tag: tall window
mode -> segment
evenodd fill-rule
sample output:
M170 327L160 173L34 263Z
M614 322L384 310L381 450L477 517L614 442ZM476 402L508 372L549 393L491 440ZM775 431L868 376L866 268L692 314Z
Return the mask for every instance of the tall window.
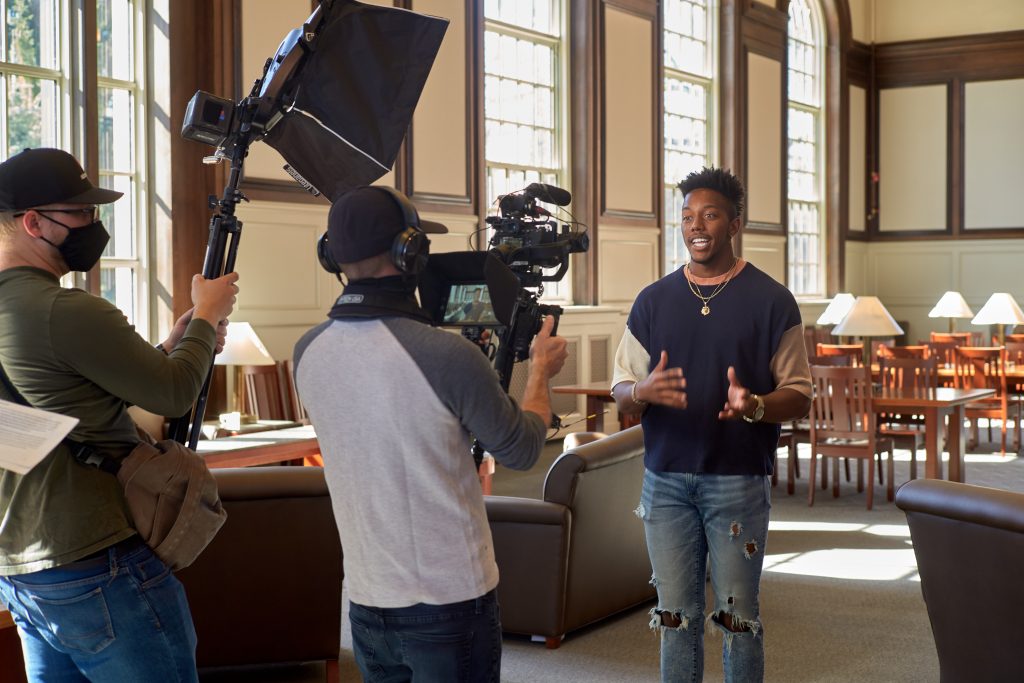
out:
M797 297L822 297L826 295L823 183L823 81L822 77L823 45L823 23L817 0L791 0L789 7L788 38L788 262L788 285Z
M97 36L83 38L96 41L96 62L85 63L78 27L82 25L82 14L77 11L79 3L71 0L0 0L3 50L2 72L3 104L0 114L0 142L4 159L28 147L57 147L69 150L82 160L91 153L99 160L99 184L126 193L117 203L102 208L101 216L112 237L100 264L100 293L120 308L143 335L148 329L145 277L146 219L143 176L144 122L142 20L145 0L96 0L84 3L84 12L95 15ZM90 101L97 107L97 148L91 150L83 107ZM96 73L96 88L80 74Z
M140 57L144 52L138 39L142 16L134 0L97 0L98 148L101 186L124 192L124 197L113 204L103 207L102 218L112 237L101 259L100 287L102 295L127 313L130 321L145 319L147 313L143 288L146 239L138 227L146 225L145 201L143 196L144 130L141 117L144 64Z
M690 173L710 164L714 154L712 128L713 78L714 69L713 48L713 0L665 0L664 9L664 168L665 234L664 238L665 272L672 272L690 259L682 237L681 226L682 197L676 186Z
M485 0L484 85L485 153L488 206L495 207L498 196L521 189L534 181L566 187L568 179L562 119L565 111L562 83L563 0ZM545 299L569 301L571 276L567 274L559 283L545 283Z

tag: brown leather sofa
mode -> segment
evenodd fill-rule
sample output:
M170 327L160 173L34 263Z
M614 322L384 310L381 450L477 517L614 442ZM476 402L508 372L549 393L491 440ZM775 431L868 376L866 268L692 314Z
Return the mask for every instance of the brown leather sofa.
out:
M338 681L341 618L342 552L322 468L313 467L256 467L213 470L228 517L221 531L193 564L177 574L185 587L198 637L197 662L200 669L223 674L223 667L251 667L263 665L325 661L327 681Z
M500 576L498 591L503 631L544 637L549 648L557 648L565 634L655 597L642 522L634 513L639 501L643 472L643 434L638 426L564 452L550 467L544 483L542 500L511 497L487 496L486 504Z
M1019 648L1024 639L1024 624L1016 617L1024 603L1024 584L1021 580L1021 569L1024 565L1024 494L991 488L931 479L911 480L898 490L895 502L906 513L918 566L922 591L934 637L942 682L965 681L973 682L1020 680L1024 677L1024 666Z

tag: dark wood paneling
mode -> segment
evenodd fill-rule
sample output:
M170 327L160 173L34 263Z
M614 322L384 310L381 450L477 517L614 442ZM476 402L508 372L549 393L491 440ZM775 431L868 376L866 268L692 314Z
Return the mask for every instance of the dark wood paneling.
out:
M742 15L742 32L744 43L749 51L754 52L784 62L787 50L787 28L788 16L786 10L774 9L758 2L753 2L748 5Z
M181 130L186 103L198 89L230 97L235 91L235 41L240 34L237 22L239 0L177 0L170 4L169 38L172 69L170 88L170 131ZM172 200L171 210L174 227L172 239L173 261L173 310L176 317L191 307L191 278L202 270L210 216L207 200L208 195L222 193L226 177L223 165L211 166L202 163L203 157L211 153L211 148L171 134Z
M1024 30L967 36L880 44L876 45L876 84L879 89L903 86L948 82L955 77L964 81L1004 79L1024 77Z
M595 75L601 71L600 42L594 39L600 32L601 16L596 3L591 0L572 0L570 7L570 88L569 92L571 117L570 136L570 162L574 215L579 222L590 228L590 249L585 253L572 256L573 293L578 304L597 304L597 297L599 236L600 228L598 221L599 209L597 176L603 172L600 166L602 143L599 134L602 112L598 104L603 99L603 82Z
M847 75L850 82L861 87L868 88L870 84L872 63L872 46L854 40L851 47L846 53L847 59Z

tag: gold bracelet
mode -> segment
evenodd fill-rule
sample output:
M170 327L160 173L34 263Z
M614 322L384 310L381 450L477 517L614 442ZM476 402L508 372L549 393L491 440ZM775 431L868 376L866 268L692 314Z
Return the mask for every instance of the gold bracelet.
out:
M637 398L636 392L636 388L638 383L634 382L631 389L631 399L633 403L642 407L646 407L649 403L649 402Z

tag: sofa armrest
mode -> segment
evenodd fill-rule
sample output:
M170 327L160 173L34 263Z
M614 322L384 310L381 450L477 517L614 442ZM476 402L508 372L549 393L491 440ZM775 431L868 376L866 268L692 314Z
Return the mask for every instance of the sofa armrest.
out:
M564 635L563 621L571 514L567 507L534 499L488 496L485 502L491 529L496 561L500 572L498 591L503 631L551 637Z

